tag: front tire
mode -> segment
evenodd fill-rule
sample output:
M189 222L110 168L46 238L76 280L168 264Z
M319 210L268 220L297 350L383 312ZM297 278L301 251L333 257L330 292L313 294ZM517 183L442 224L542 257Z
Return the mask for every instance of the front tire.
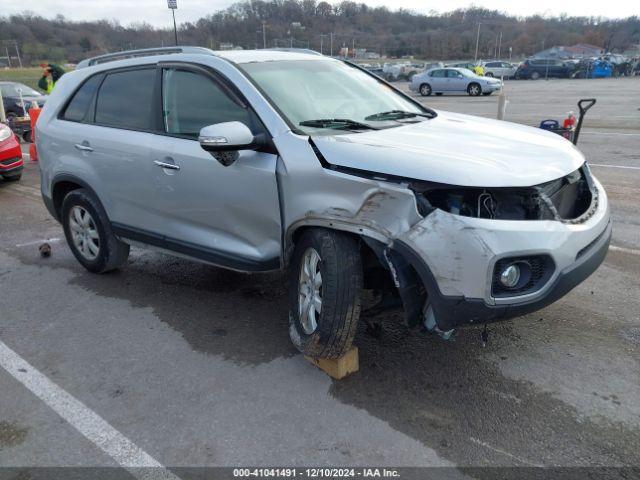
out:
M472 83L468 85L467 91L470 96L478 96L482 94L482 90L481 86L477 83Z
M426 84L422 84L419 89L419 94L420 92L421 96L430 96L432 92L432 89L430 85L425 83Z
M290 299L290 337L296 348L304 354L313 358L339 358L349 350L355 336L361 308L362 268L359 245L355 238L342 232L318 228L314 228L304 233L297 243L290 269L289 295Z
M535 72L535 71L531 73L530 78L532 80L538 80L540 77L541 76L539 72Z
M95 273L102 273L119 268L126 263L130 249L129 245L119 240L112 231L111 225L104 209L97 198L88 189L79 189L69 192L65 197L62 204L61 218L66 239L69 246L77 260L88 270Z

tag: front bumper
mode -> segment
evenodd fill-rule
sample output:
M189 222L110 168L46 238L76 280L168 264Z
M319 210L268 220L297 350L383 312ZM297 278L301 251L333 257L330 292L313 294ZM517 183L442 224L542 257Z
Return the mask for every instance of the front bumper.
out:
M555 221L511 221L480 219L454 215L438 210L427 216L408 232L395 240L391 247L414 267L426 289L439 328L446 331L467 323L481 323L519 316L539 309L559 299L593 273L605 258L610 241L612 229L609 216L608 200L600 184L595 182L599 191L597 208L591 217L582 223L572 224ZM553 261L553 271L546 280L533 291L510 297L494 297L492 293L493 272L496 262L502 259L530 255L549 255Z
M23 159L20 145L15 136L11 136L11 137L0 143L0 176L18 173L23 167Z
M483 84L481 89L485 92L491 92L500 91L502 87L502 83L491 83L487 84Z

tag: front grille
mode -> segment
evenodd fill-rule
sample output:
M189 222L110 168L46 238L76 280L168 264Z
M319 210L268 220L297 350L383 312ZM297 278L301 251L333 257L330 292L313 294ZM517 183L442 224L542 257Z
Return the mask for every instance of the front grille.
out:
M539 290L549 279L553 273L554 267L554 263L550 256L546 255L538 255L534 256L503 258L496 262L493 273L492 286L492 296L496 298L510 297L528 294ZM522 270L521 274L527 276L523 278L522 284L512 288L505 288L500 281L500 274L509 264L518 263Z
M9 165L20 161L21 159L21 157L16 157L12 158L0 161L0 165Z

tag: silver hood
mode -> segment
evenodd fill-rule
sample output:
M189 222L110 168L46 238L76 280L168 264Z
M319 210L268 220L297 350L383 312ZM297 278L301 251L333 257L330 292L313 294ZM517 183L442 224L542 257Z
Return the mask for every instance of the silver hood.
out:
M436 118L395 128L352 134L329 136L316 136L312 139L324 157L330 164L373 172L454 185L488 187L532 186L562 177L579 168L584 162L584 157L571 143L558 135L541 130L512 123L447 112L439 112Z

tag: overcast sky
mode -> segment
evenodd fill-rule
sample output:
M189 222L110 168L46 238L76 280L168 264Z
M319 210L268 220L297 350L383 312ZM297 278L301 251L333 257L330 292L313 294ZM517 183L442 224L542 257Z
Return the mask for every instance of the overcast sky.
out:
M51 18L59 13L72 20L116 19L125 25L132 23L144 21L156 26L166 26L171 22L166 0L0 0L0 15L18 13L29 10L36 14ZM521 15L538 14L557 15L564 13L571 15L622 17L640 14L637 0L543 0L482 0L482 2L467 0L429 1L424 0L365 0L361 2L373 6L385 5L393 9L395 5L425 13L431 10L446 11L467 7L472 3L480 4L486 8L501 10L510 14ZM235 3L235 0L178 0L179 9L176 14L177 21L192 21Z

